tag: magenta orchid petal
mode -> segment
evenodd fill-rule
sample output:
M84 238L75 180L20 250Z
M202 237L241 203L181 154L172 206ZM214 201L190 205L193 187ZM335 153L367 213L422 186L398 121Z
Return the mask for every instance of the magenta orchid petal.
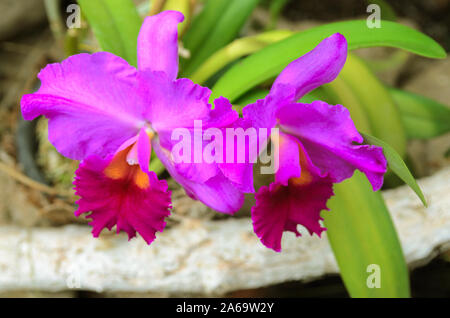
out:
M337 76L345 63L347 55L347 42L344 36L338 33L336 33L321 41L313 50L290 63L279 75L272 86L270 94L279 97L280 94L286 95L286 86L290 86L295 89L295 93L290 95L290 102L295 102L307 93L322 85L333 81Z
M143 71L147 70L152 71L161 71L167 74L168 79L171 81L176 79L178 72L178 24L184 20L183 13L176 11L164 11L156 15L146 17L139 33L137 46L138 58L138 68Z
M111 230L113 226L117 225L117 232L125 231L131 239L138 232L149 245L155 238L155 232L164 230L165 224L165 219L170 213L170 192L165 181L158 180L154 172L143 173L137 166L129 166L125 161L126 151L104 159L94 155L86 158L77 170L74 182L76 193L80 198L77 202L79 207L75 214L77 216L91 212L87 217L91 219L93 237L98 237L103 228Z
M281 251L281 241L284 230L293 232L297 236L301 236L297 229L297 225L301 225L305 227L312 236L314 232L320 237L325 228L322 227L319 221L323 220L320 215L321 210L328 210L326 203L329 198L333 195L332 180L329 176L321 174L319 169L313 164L303 145L293 137L291 141L296 142L292 147L297 149L298 161L301 167L301 172L300 177L294 177L290 178L287 184L283 185L275 181L268 186L261 187L255 197L256 203L252 210L252 219L255 232L265 246L273 249L278 252Z
M203 117L196 120L202 127L186 128L190 132L191 140L191 156L188 163L176 163L175 167L178 173L189 180L199 182L204 182L220 173L219 168L223 168L222 172L226 177L230 178L230 181L244 182L241 175L238 176L239 180L234 180L232 175L227 176L225 165L231 169L243 166L233 163L229 165L216 162L207 162L204 157L203 151L207 145L213 141L212 139L205 139L205 135L209 131L208 129L220 130L221 134L225 137L226 133L226 128L231 127L235 127L237 122L240 122L239 114L233 110L230 102L224 98L219 98L215 100L215 105L214 109L208 111ZM202 152L201 164L197 163L199 158L196 159L194 153L197 144L203 146L197 152ZM222 162L225 162L226 151L225 147L226 143L223 138L221 150L223 155ZM173 144L169 145L166 141L165 144L169 150ZM250 177L246 174L247 180ZM252 183L252 175L251 180Z
M194 127L194 120L203 120L207 118L211 112L211 108L208 102L211 91L207 88L194 83L190 80L185 78L174 81L170 81L165 73L161 72L139 72L138 77L138 93L147 105L147 109L145 115L148 121L152 122L152 128L159 134L166 132L170 132L175 128L190 128ZM170 133L168 138L170 141Z
M149 171L149 166L151 154L151 144L149 136L144 128L142 128L139 134L138 140L137 143L137 150L138 162L142 171L146 172Z
M253 192L252 164L246 163L242 164L213 162L196 162L195 157L188 163L174 163L172 151L176 144L172 137L175 130L180 128L192 133L202 131L200 137L210 128L224 132L228 128L252 126L248 120L239 119L239 115L225 98L216 99L214 108L209 102L211 91L184 78L176 79L178 71L178 44L177 33L178 25L184 18L181 12L165 11L157 15L146 18L138 37L138 70L131 66L124 60L110 53L80 54L72 56L60 63L48 65L39 75L42 85L36 93L25 95L21 102L23 116L27 121L43 115L49 118L49 139L64 156L82 161L75 180L76 192L80 197L77 215L90 212L94 236L98 236L103 228L117 227L117 231L126 231L131 239L138 231L148 243L153 241L156 231L162 231L165 225L164 218L169 214L170 194L164 181L159 181L154 173L148 171L152 148L171 174L185 189L190 196L223 213L234 213L242 206L245 192ZM243 149L232 148L236 153ZM222 146L223 154L228 150ZM199 122L203 131L197 127Z
M274 100L273 96L269 95L264 99L258 100L254 103L248 105L244 107L242 111L243 117L251 122L253 127L258 128L264 128L268 129L267 139L269 137L271 128L276 126L277 122L276 116L276 112L279 106L276 100Z
M251 193L255 192L253 181L253 165L257 158L258 154L257 149L257 131L251 124L251 122L242 118L239 118L230 125L221 129L223 138L221 143L223 147L222 150L222 159L218 166L221 172L242 191L246 193ZM227 132L230 127L232 134L228 133ZM250 151L250 149L254 149L256 151ZM230 141L235 141L231 143Z
M289 179L294 178L300 177L301 173L300 161L299 152L299 144L296 138L287 134L280 132L279 135L279 154L275 156L275 160L279 160L278 169L275 173L275 182L285 186L287 186Z
M204 130L208 128L229 127L235 124L235 122L239 120L239 113L233 109L233 105L229 101L229 100L223 97L220 97L214 100L214 109L211 110L206 121L203 125Z
M202 137L209 128L219 129L224 137L226 128L235 126L235 122L239 121L239 114L232 109L231 103L224 98L216 98L214 110L208 102L210 91L186 79L182 79L171 83L161 84L162 89L157 92L147 91L156 100L163 101L149 112L149 117L153 124L153 128L158 132L159 142L165 149L170 150L181 140L172 140L173 129L182 127L189 132L191 153L188 161L183 163L177 162L174 166L178 174L191 181L203 183L220 173L217 162L208 163L202 158L195 158L195 152L203 154L203 149L210 142ZM243 165L220 165L226 177L230 177L232 182L236 181L238 185L246 181L246 185L242 187L243 191L252 191L252 174L247 172L250 168L246 168L246 175L226 175L227 169L244 169ZM165 89L169 90L166 96L155 98L156 94L160 93ZM163 103L168 103L164 108L159 106ZM196 144L202 147L196 151ZM152 77L159 74L147 74ZM224 157L227 152L223 149ZM175 127L178 122L181 126Z
M293 183L286 186L276 183L272 183L269 187L265 186L261 187L256 195L256 203L252 210L252 219L254 230L257 235L265 246L279 252L281 251L281 240L284 231L290 231L299 236L300 234L297 230L298 223L306 228L310 234L316 233L319 237L324 229L319 222L321 220L320 211L327 209L326 204L327 200L333 195L332 186L332 182L327 178L320 178L314 183L307 185L297 185Z
M170 174L185 190L188 195L192 198L200 201L209 207L219 212L228 214L232 214L239 210L243 204L244 200L244 195L242 191L220 172L215 175L204 182L195 182L185 177L178 172L173 161L170 151L162 147L158 142L153 142L153 148L155 153L167 169ZM202 164L192 164L200 170Z
M131 146L135 147L134 146L138 140L139 136L140 135L136 135L127 140L123 143L119 147L116 152L117 153ZM137 155L137 150L136 153ZM136 157L137 159L137 156Z
M179 175L183 176L183 177L192 181L201 183L205 182L219 173L218 168L216 163L195 163L192 161L188 163L175 163L174 168Z
M247 122L258 131L257 139L256 142L250 145L254 149L258 150L257 157L261 153L263 149L267 146L270 138L272 128L276 127L277 123L276 112L279 106L279 101L275 98L269 94L268 96L244 107L242 111L243 119ZM250 158L250 162L255 162L254 158Z
M341 105L331 105L320 101L316 101L311 104L294 104L286 105L279 109L277 113L282 131L298 137L316 166L324 173L328 173L334 182L340 182L352 176L355 169L359 169L366 174L375 191L381 188L387 163L381 147L369 145L358 145L354 143L362 143L363 139L356 129L347 109Z
M72 159L80 160L91 154L97 154L103 156L114 153L120 145L130 138L136 135L139 130L139 124L143 121L141 105L135 98L135 84L136 70L121 58L105 52L90 54L80 54L72 56L60 63L50 64L41 71L38 76L42 83L40 88L36 93L24 95L21 101L22 115L27 120L31 120L40 115L46 116L49 120L49 139L59 152Z

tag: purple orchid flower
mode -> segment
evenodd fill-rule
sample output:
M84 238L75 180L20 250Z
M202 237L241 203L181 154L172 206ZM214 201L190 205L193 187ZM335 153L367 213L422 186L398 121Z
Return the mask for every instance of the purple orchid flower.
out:
M77 215L92 212L88 217L92 219L93 234L96 238L105 227L111 229L116 224L118 233L122 230L128 233L130 240L138 231L149 245L154 239L156 231L162 231L171 206L170 195L166 181L158 179L156 174L148 169L152 148L176 181L182 185L190 196L223 213L233 213L242 206L245 191L253 191L252 174L239 173L249 168L230 164L198 163L188 165L175 163L171 153L173 142L170 137L173 129L182 127L190 130L194 129L194 120L201 120L204 127L216 127L220 129L235 125L240 121L238 113L232 110L232 105L224 98L216 99L214 110L208 102L211 93L208 88L202 87L185 78L177 79L178 65L177 26L185 17L178 11L165 11L157 15L146 18L139 33L137 49L138 59L138 69L134 68L121 58L106 52L73 55L60 63L47 65L38 75L42 85L37 92L23 96L21 103L23 117L28 121L42 115L49 119L49 140L61 154L71 159L82 160L74 182L76 193L79 197Z
M261 187L256 194L256 203L252 210L253 229L264 245L277 251L281 251L281 239L284 231L290 231L300 236L296 225L302 224L311 234L316 233L319 237L324 229L320 224L320 211L326 208L326 201L333 195L332 185L352 176L354 170L358 169L365 173L375 191L381 188L386 167L386 160L382 152L382 148L370 145L356 145L363 142L350 117L349 111L341 105L330 105L321 101L315 101L310 104L296 103L302 96L323 84L328 83L335 79L345 63L347 52L346 38L337 33L322 41L315 49L289 64L278 76L267 97L243 108L244 118L250 119L254 127L278 127L280 131L278 140L279 148L279 167L275 174L275 181L268 186Z

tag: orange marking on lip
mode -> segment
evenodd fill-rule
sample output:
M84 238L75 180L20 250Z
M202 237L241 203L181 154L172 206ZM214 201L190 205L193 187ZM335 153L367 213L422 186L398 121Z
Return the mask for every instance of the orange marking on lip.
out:
M306 156L300 144L299 146L299 154L301 170L301 174L300 177L296 178L292 178L288 181L291 183L295 186L300 186L307 185L313 182L314 178L312 174L308 169L309 164L308 163Z
M115 180L126 178L128 176L130 167L127 162L126 159L128 153L131 148L131 146L127 148L123 150L122 150L115 155L112 160L109 164L104 170L104 174L108 177Z
M133 175L133 180L136 185L140 188L142 189L146 189L148 188L150 184L149 182L149 178L147 174L141 170L139 166L135 166L134 169L137 170Z
M104 170L104 174L109 178L114 180L118 180L122 179L124 180L131 181L137 186L142 189L148 188L150 184L148 175L142 171L139 165L129 165L127 162L127 156L133 145L132 145L117 153L109 164Z

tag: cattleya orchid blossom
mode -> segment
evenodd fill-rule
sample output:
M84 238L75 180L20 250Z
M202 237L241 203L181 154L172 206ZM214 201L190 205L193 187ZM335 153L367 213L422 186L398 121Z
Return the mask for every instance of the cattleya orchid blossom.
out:
M133 67L120 57L106 52L73 55L60 63L47 65L38 75L42 85L37 92L23 96L21 103L23 117L28 121L42 115L49 119L49 140L61 154L72 159L81 160L74 182L76 193L79 197L77 216L87 213L96 238L104 228L126 231L130 239L138 232L149 245L154 240L156 232L164 230L166 217L170 214L171 202L167 182L159 178L149 167L152 150L177 182L183 186L187 194L219 212L232 214L240 209L244 201L244 193L254 192L252 162L249 147L256 146L250 141L242 150L222 140L219 161L198 162L190 153L187 163L176 161L173 154L177 144L173 139L174 131L181 128L195 136L197 132L196 122L201 122L203 128L214 128L222 139L227 128L260 129L265 133L259 134L258 147L272 141L278 150L274 183L259 189L252 212L254 230L265 246L280 252L283 231L292 231L298 236L297 225L301 224L312 234L320 235L324 229L320 224L320 213L333 193L332 185L350 177L356 168L365 173L375 190L382 186L387 164L380 147L361 144L363 139L354 126L347 109L340 105L333 106L320 101L309 104L296 103L302 96L321 85L330 82L338 75L346 60L347 46L345 38L337 33L324 40L312 51L289 64L275 81L267 97L245 107L241 119L227 99L220 97L214 101L214 108L208 103L212 91L185 78L177 79L178 67L177 25L185 19L179 11L165 11L159 14L146 18L139 33L137 46L138 68ZM248 155L248 162L230 161L224 159L230 154L235 160L239 153ZM278 128L280 132L275 139L272 128ZM188 140L189 145L195 145L195 140ZM202 146L206 134L201 133Z
M268 186L261 187L256 194L256 203L252 210L253 229L264 245L277 251L281 251L281 239L284 231L290 231L299 236L297 225L303 225L311 234L316 233L319 237L324 229L320 224L320 210L327 209L326 202L333 194L332 183L338 183L352 176L355 169L362 171L367 177L375 191L381 188L387 163L381 148L370 145L357 145L364 141L356 129L347 109L341 105L330 105L321 101L315 101L310 104L296 103L302 96L316 88L335 79L345 63L347 52L346 38L337 33L322 41L315 49L291 63L282 71L273 84L269 93L265 98L243 108L243 116L251 121L254 127L279 128L279 137L271 142L277 142L279 147L279 167L275 174L275 180Z
M223 98L216 99L214 110L208 102L211 93L208 88L202 87L185 78L177 79L178 65L177 25L185 19L179 11L166 11L146 18L139 33L137 46L138 64L137 69L119 57L107 52L74 55L59 63L47 65L38 75L42 85L37 92L23 96L21 103L23 117L28 121L42 115L49 119L49 140L61 154L69 158L81 161L74 183L76 192L79 196L77 216L90 212L93 234L96 238L105 227L111 229L116 224L117 232L126 231L130 239L138 232L149 245L155 238L156 231L162 231L171 206L170 195L166 181L160 180L154 172L148 170L152 148L176 181L182 185L190 196L221 212L232 213L240 208L244 199L244 192L253 192L252 173L239 173L250 168L231 164L204 163L176 164L171 155L173 144L171 133L176 128L194 129L194 120L201 120L204 127L222 128L238 125L241 120L228 101Z

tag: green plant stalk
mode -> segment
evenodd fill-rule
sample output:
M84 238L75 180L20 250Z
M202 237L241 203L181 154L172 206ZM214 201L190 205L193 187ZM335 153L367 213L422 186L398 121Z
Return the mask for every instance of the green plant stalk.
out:
M62 22L62 17L60 13L60 0L45 0L44 2L47 18L49 22L50 28L52 32L54 37L61 45L64 41L65 32L65 28Z

